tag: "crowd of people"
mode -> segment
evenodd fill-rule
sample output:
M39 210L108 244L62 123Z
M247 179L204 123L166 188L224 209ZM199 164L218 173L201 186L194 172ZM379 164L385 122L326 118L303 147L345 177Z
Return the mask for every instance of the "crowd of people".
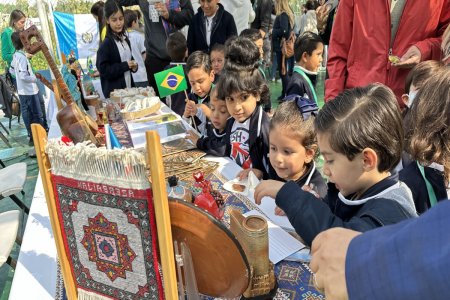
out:
M450 0L442 0L414 2L402 0L382 1L346 0L306 1L299 19L293 12L288 0L255 0L242 11L235 11L231 0L200 0L196 13L190 0L172 0L154 3L144 0L108 0L94 4L91 13L98 19L101 42L97 54L97 66L105 98L112 90L149 85L157 91L154 74L175 65L182 65L188 82L188 93L181 92L161 99L197 129L201 136L191 133L186 137L208 154L227 157L244 169L237 175L244 180L251 170L262 182L256 187L254 198L258 205L265 196L272 196L277 206L275 214L286 215L298 234L312 250L311 268L314 272L314 284L329 299L386 299L448 298L450 240L445 238L445 229L450 229L446 214L450 206L445 200L450 198L450 29ZM11 15L10 27L2 35L2 54L16 79L23 110L25 124L41 122L42 114L33 71L18 37L23 27L25 14L15 11ZM271 60L276 65L282 85L279 108L272 110L267 67ZM323 63L327 48L329 55L326 64L325 105L319 108L319 98L316 92L317 74ZM290 58L287 49L290 37L294 35L293 54ZM322 167L315 165L319 154L325 159ZM140 12L123 7L139 4ZM185 26L189 26L186 36L180 32Z

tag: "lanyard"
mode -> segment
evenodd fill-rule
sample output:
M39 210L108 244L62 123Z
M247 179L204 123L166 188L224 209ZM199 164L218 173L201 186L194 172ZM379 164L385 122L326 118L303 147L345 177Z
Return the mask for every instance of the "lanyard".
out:
M433 188L431 184L425 176L424 167L418 162L417 161L417 165L422 176L425 182L431 206L432 207L436 205L437 203L437 199Z
M303 72L299 66L294 66L294 72L296 72L302 76L307 82L313 94L313 99L316 103L318 106L317 97L315 91L315 89L311 81L307 75ZM300 96L302 96L301 94Z

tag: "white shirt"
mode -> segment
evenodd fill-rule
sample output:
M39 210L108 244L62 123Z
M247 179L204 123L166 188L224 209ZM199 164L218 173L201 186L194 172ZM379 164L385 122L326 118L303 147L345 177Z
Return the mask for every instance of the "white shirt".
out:
M116 44L118 48L122 63L123 62L127 62L131 60L132 56L131 50L128 44L125 40L124 37L122 40L118 40L114 39ZM124 74L126 85L127 88L131 88L131 72L127 70Z
M138 71L132 74L134 82L144 82L148 81L143 55L146 51L145 45L144 43L145 39L144 34L135 30L131 30L127 33L130 41L133 59L137 62L138 66Z
M10 72L14 74L16 78L17 82L18 95L36 95L39 91L38 87L36 83L37 79L33 72L32 68L24 52L22 51L16 51L13 56L13 59L11 63Z
M206 41L208 46L210 46L210 39L213 26L213 18L214 18L216 14L212 15L214 16L206 17Z

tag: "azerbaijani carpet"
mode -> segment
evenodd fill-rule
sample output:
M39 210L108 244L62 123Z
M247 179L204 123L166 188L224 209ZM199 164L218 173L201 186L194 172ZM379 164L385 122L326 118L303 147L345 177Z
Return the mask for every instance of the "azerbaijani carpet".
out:
M142 155L133 150L113 150L99 149L83 145L69 146L50 140L46 148L52 167L52 179L55 195L59 221L63 232L64 247L68 257L78 293L80 299L163 299L162 284L157 261L156 230L150 186L145 173L145 161Z

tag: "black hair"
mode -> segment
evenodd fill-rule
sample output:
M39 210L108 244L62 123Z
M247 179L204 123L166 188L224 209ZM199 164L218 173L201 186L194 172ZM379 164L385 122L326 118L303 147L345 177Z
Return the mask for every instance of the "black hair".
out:
M260 53L258 48L255 43L248 38L244 37L235 37L228 40L226 44L225 63L224 69L217 85L218 87L218 98L225 99L234 92L247 92L255 96L259 95L260 99L259 104L266 104L270 99L270 92L267 83L262 76L258 68L259 66Z
M11 12L9 22L9 26L13 28L15 27L14 24L16 22L25 17L26 19L26 15L20 10L16 9Z
M72 63L76 62L76 58L72 57L70 57L68 61L69 65L74 64Z
M138 21L138 17L136 11L134 10L128 9L124 11L124 15L125 23L126 28L131 28L133 22L137 22Z
M214 51L221 52L225 54L225 45L218 43L216 43L216 45L215 43L211 49L210 53L212 53Z
M261 33L259 29L251 28L247 28L249 29L244 29L240 34L239 36L242 37L246 37L255 42L260 39L262 39L262 37Z
M11 40L13 45L16 50L22 50L24 47L22 42L20 38L20 33L18 32L13 32L11 36Z
M309 55L311 56L314 50L316 50L319 43L323 43L323 42L319 35L307 31L297 38L294 45L294 57L296 62L299 62L305 52Z
M308 0L305 4L306 11L307 10L314 10L316 9L316 5L315 1L311 0Z
M210 74L212 69L212 65L211 64L209 55L201 51L194 51L188 58L186 64L186 72L189 73L191 69L199 68L203 69L206 73Z
M299 143L307 149L311 149L315 151L315 155L313 156L318 156L316 135L314 128L314 117L312 116L305 120L302 113L298 107L295 101L285 101L279 105L272 118L270 122L269 130L273 130L276 126L280 126L286 134L290 134L296 137Z
M104 14L105 20L107 20L114 14L120 11L124 16L124 12L122 6L118 4L115 0L107 0L104 6ZM109 24L107 24L107 28L106 35L113 39L118 40L123 36L125 35L126 28L125 27L125 23L124 25L121 32L119 33L114 33Z
M327 102L319 112L315 120L315 129L317 134L324 133L328 134L330 146L333 150L346 156L349 160L353 160L355 156L361 153L366 148L371 148L377 153L378 159L378 164L377 168L379 172L390 171L397 165L400 160L403 150L404 136L399 106L395 96L391 90L385 86L380 84L371 84L364 87L359 87L347 90L338 95L334 100Z
M166 46L167 50L172 62L180 62L185 61L186 55L187 46L187 42L185 36L180 32L175 32L171 34L170 34L168 38L167 37Z

